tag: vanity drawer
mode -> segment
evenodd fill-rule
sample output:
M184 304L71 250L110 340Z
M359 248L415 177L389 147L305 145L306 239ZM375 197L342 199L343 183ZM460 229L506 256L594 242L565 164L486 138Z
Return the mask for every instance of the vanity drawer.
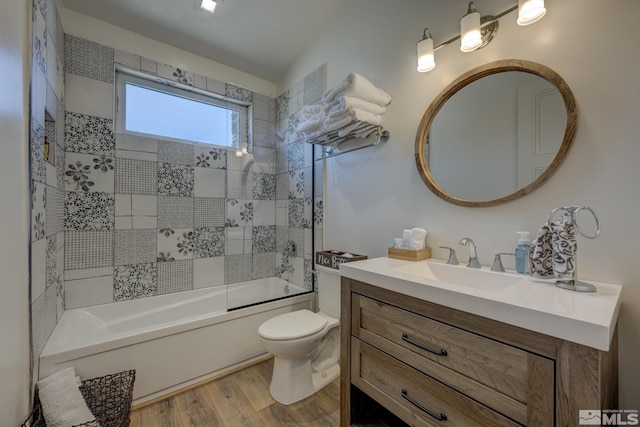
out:
M410 425L419 426L444 426L459 427L486 426L516 426L520 425L509 419L432 378L365 343L355 338L351 338L351 382Z
M523 424L527 424L527 402L529 398L528 367L540 357L516 348L382 302L357 294L353 294L352 334L384 352L510 417ZM543 365L552 372L553 363Z

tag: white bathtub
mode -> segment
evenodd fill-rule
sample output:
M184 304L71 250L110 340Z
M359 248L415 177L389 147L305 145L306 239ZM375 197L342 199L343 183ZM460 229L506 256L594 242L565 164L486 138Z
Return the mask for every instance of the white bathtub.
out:
M134 392L135 403L139 403L252 361L266 354L256 331L260 324L273 316L304 308L312 309L313 294L304 289L277 278L269 278L225 286L221 286L65 311L40 356L39 379L72 365L82 380L130 369L137 369ZM260 304L256 303L265 300L273 301Z

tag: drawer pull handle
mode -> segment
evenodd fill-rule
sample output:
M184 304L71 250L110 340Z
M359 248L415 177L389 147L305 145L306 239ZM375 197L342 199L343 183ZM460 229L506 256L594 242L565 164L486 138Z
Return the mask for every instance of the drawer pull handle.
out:
M447 356L448 352L444 349L436 350L428 347L424 345L410 339L406 333L402 333L402 340L407 342L422 349L437 355L442 356Z
M402 397L421 410L439 421L444 421L448 420L446 414L442 413L439 415L431 411L420 404L408 396L408 393L406 389L402 389L401 393Z

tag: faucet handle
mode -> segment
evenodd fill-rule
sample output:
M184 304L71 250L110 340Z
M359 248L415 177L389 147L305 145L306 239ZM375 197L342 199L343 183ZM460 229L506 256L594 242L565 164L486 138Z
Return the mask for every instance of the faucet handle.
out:
M459 263L458 258L457 260L455 249L450 247L443 246L439 246L439 248L446 249L450 250L449 251L448 261L445 263L453 265L458 265Z
M494 260L493 263L491 267L491 271L501 272L505 272L505 269L502 263L501 256L502 255L511 255L515 256L515 254L513 253L498 253L494 256Z

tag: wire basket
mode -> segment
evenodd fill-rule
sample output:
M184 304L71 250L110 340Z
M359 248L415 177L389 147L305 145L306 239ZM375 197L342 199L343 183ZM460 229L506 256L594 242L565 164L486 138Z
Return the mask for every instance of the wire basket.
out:
M133 388L135 380L135 370L130 370L83 381L79 388L88 407L95 417L94 420L71 427L128 427L130 423L130 415L133 397ZM46 424L36 388L34 407L32 412L22 425L22 427L46 427Z

